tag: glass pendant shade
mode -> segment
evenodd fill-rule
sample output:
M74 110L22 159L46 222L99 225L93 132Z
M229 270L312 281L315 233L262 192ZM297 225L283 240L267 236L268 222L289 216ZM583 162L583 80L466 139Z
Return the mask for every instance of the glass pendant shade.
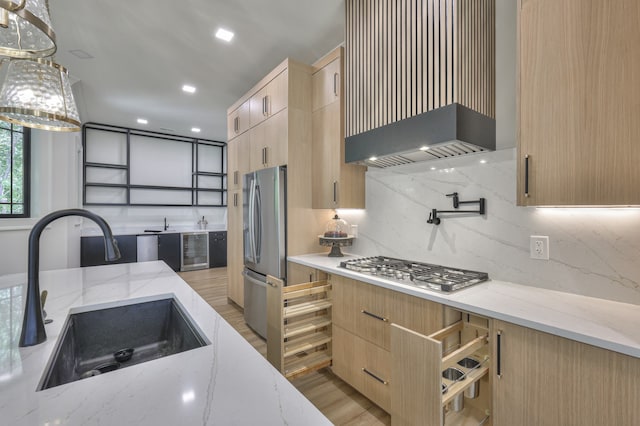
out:
M38 58L52 56L56 51L55 34L52 28L47 4L49 0L0 0L0 55L16 58Z
M67 70L58 64L44 59L13 59L8 61L6 73L0 94L0 119L26 126L46 130L68 132L79 131L81 122L71 89Z

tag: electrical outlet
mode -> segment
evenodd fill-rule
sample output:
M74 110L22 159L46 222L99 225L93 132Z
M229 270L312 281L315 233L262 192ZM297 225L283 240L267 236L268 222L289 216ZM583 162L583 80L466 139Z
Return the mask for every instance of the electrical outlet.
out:
M530 256L532 259L549 260L549 236L530 236Z

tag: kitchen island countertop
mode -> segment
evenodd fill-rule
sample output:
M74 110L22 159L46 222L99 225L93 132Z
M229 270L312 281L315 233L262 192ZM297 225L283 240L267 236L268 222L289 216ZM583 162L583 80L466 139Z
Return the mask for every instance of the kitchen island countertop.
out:
M0 424L12 425L230 425L283 424L327 425L331 423L239 334L175 273L162 262L144 262L42 272L40 276L41 289L50 292L44 309L53 323L46 325L48 339L42 344L27 348L18 348L17 344L22 318L25 274L0 276ZM129 304L132 299L157 297L159 295L174 295L209 339L210 345L38 392L36 390L70 308L89 305L110 305Z
M346 255L342 258L329 257L325 253L294 256L288 257L288 261L293 262L342 276L447 305L454 308L505 321L635 357L640 359L640 306L534 287L496 280L491 280L451 293L444 293L422 289L382 278L345 269L338 266L341 260L360 258L364 256Z

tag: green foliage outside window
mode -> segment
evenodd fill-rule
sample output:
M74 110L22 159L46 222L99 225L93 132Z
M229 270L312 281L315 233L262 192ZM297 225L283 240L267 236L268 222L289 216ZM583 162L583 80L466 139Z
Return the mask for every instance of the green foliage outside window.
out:
M29 129L0 120L0 217L29 217Z

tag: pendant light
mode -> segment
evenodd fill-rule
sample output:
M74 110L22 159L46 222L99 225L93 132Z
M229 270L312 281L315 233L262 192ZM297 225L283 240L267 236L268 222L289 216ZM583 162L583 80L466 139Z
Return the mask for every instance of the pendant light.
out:
M71 89L67 69L52 61L45 59L12 59L7 61L6 73L0 94L0 119L24 126L53 131L70 132L79 131L81 122Z
M51 25L48 4L48 0L0 0L0 55L15 58L35 58L48 57L56 53L56 37Z

